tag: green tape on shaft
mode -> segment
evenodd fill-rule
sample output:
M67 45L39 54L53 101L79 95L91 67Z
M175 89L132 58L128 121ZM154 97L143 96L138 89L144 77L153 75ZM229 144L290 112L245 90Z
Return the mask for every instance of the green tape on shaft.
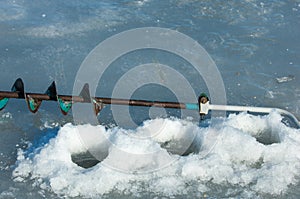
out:
M198 104L194 104L189 103L185 104L186 108L186 109L191 110L198 110L199 109Z

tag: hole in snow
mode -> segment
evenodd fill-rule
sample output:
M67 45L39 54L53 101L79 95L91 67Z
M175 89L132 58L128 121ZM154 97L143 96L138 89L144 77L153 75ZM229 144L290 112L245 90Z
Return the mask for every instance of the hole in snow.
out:
M100 161L95 158L91 153L87 151L87 152L76 154L72 154L71 157L72 161L79 166L85 168L90 168L98 164Z
M255 135L254 136L258 142L259 142L265 145L270 145L275 143L279 143L281 142L278 132L274 130L270 129L266 129L266 130L260 132Z

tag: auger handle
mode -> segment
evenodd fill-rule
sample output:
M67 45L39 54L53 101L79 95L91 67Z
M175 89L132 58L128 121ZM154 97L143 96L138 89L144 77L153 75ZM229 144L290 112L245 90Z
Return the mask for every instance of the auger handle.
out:
M300 124L297 118L291 113L285 110L277 108L261 107L240 106L226 105L218 105L210 104L208 100L206 103L200 103L199 108L200 106L199 113L202 114L207 115L210 110L221 111L241 112L259 113L263 113L268 114L272 112L273 111L275 111L282 115L284 115L291 119L295 124L298 127L296 128L300 128Z

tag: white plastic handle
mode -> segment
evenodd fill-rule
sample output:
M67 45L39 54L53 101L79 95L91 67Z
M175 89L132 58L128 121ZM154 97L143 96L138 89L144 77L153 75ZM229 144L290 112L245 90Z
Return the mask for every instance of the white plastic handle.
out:
M292 119L293 121L297 126L297 128L300 128L300 124L297 118L291 113L285 110L277 108L259 107L240 106L226 105L214 105L209 103L209 100L206 104L200 103L200 111L199 109L200 114L208 114L209 110L226 111L246 112L261 113L270 113L273 111L275 111L281 114L281 115L285 115Z

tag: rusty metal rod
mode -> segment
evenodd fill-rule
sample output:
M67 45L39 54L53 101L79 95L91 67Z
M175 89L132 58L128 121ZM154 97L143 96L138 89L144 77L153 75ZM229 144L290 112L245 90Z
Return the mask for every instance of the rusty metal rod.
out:
M97 97L93 97L94 100L99 103L108 104L122 105L137 106L144 106L149 107L153 106L158 107L167 108L186 109L187 107L185 103L174 102L154 101L143 100L123 99L113 98ZM84 99L84 98L80 96L62 95L57 95L58 98L65 101L84 103L88 103L88 101ZM26 95L38 100L55 101L57 101L57 99L52 99L49 95L45 94L37 93L26 93ZM26 97L20 97L18 92L0 91L0 99L3 98L10 98L23 99Z

